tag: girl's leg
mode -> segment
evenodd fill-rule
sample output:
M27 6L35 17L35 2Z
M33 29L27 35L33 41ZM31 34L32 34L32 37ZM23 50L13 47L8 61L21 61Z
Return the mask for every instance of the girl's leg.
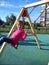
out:
M17 48L19 44L19 43L18 41Z
M5 38L5 35L0 35L0 38L4 36Z
M12 44L10 43L14 44L13 40L8 37L4 36L0 38L0 44L1 46L3 42L6 42Z
M6 42L12 45L13 47L17 49L18 45L18 43L16 47L15 46L15 44L11 38L4 36L0 38L0 46L4 43L2 42Z
M0 37L0 47L4 41L3 38L4 37Z

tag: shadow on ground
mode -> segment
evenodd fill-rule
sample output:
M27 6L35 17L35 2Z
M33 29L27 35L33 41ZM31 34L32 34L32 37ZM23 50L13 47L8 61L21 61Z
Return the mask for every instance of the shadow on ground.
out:
M37 45L35 40L24 40L26 41L21 41L20 40L19 45L26 46L37 46ZM49 46L49 43L44 42L39 40L41 46L41 50L45 50L49 51L49 47L48 49L47 46ZM42 48L42 46L46 46L47 47L46 48Z

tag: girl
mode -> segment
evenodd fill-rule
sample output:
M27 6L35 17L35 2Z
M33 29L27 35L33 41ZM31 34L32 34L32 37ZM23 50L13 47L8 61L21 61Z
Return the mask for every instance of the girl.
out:
M4 41L5 42L6 42L10 44L15 48L17 49L19 42L19 40L24 40L25 39L27 35L24 31L23 29L24 25L25 24L21 21L17 21L16 25L17 29L16 31L15 29L10 37L2 36L0 38L0 47Z

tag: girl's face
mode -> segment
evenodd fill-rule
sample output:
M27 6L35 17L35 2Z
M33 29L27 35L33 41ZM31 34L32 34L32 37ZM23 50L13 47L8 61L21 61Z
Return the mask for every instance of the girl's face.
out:
M23 25L22 24L18 22L17 25L17 29L22 29L23 27Z

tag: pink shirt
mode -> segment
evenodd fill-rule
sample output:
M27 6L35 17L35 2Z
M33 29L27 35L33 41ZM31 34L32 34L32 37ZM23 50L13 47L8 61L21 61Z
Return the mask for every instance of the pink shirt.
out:
M18 44L19 39L20 40L24 40L26 38L27 34L22 30L15 30L11 36L9 37L15 42L13 43Z

